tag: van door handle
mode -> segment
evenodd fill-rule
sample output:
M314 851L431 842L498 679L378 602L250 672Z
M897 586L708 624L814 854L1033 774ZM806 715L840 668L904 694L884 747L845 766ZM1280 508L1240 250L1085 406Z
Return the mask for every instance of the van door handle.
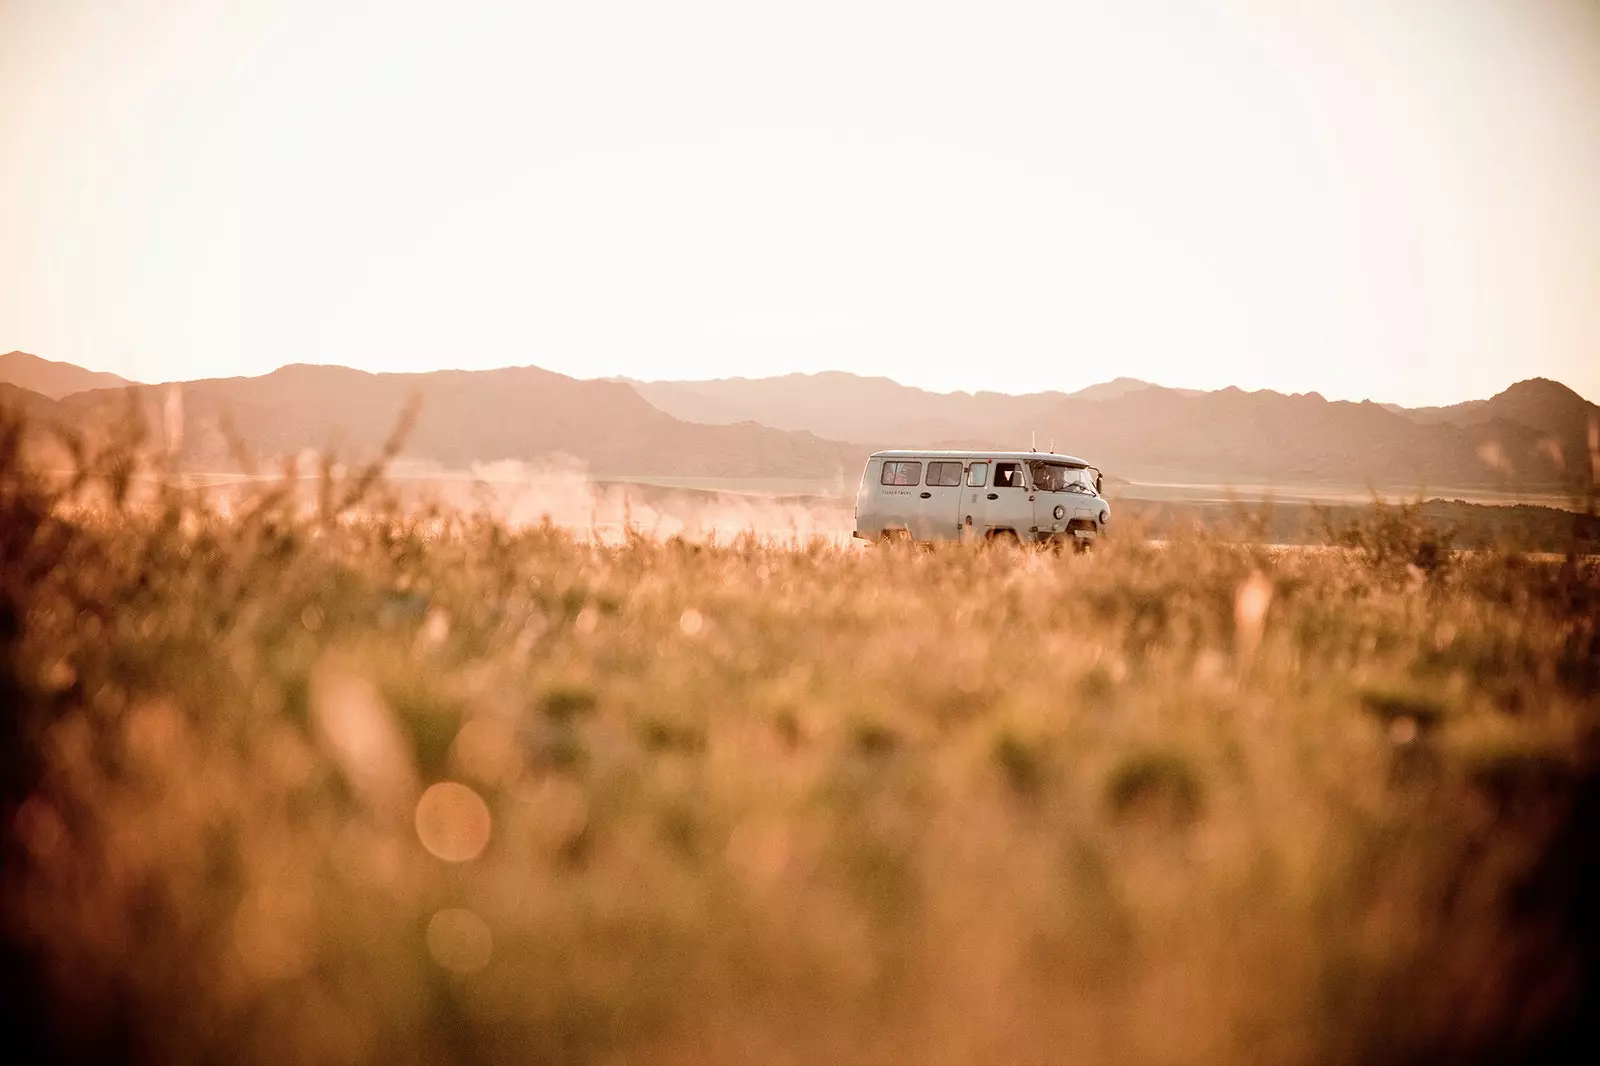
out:
M924 491L920 494L920 498L925 499L931 498L932 493Z
M992 492L987 494L987 500L996 500L999 498L997 493Z

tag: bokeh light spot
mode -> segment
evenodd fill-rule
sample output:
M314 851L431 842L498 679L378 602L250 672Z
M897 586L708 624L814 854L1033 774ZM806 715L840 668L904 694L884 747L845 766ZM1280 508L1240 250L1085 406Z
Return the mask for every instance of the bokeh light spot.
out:
M456 973L469 974L479 971L489 962L493 948L492 935L486 923L472 911L460 908L448 908L435 913L429 922L426 933L426 941L430 955L441 966Z
M419 840L432 855L449 862L465 862L476 858L486 847L491 834L491 815L483 799L471 788L455 782L442 782L429 787L416 804L415 823Z
M515 777L520 767L520 758L515 730L509 721L497 718L484 718L471 719L460 729L451 750L451 762L462 775L485 784L498 784Z

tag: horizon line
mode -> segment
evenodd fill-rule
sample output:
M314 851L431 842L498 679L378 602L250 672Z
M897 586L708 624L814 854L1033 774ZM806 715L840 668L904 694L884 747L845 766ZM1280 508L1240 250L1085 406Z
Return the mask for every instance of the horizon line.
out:
M1565 382L1542 375L1516 379L1489 396L1475 396L1448 404L1426 404L1413 407L1367 397L1356 399L1328 396L1319 390L1294 392L1268 387L1250 390L1236 384L1213 389L1164 384L1122 374L1072 390L1043 389L1020 392L991 389L935 389L909 384L885 374L860 374L853 371L834 368L812 371L798 370L759 376L733 375L709 378L662 378L646 379L614 374L584 377L553 370L535 363L512 363L491 367L463 367L443 366L425 370L372 370L343 363L288 362L262 372L147 381L132 378L113 370L101 370L68 360L54 359L15 348L2 355L21 355L47 363L120 378L132 386L152 387L231 379L246 380L264 378L284 370L300 367L336 369L376 376L384 375L414 377L443 373L493 373L498 371L533 369L575 380L640 385L690 385L740 381L754 382L839 375L862 381L884 381L904 389L940 396L966 396L992 395L1018 397L1057 395L1067 400L1091 389L1124 381L1164 391L1208 395L1236 390L1249 396L1264 393L1286 397L1314 397L1328 403L1372 404L1405 410L1430 410L1487 400L1520 384L1543 380L1563 387L1586 402L1599 405Z

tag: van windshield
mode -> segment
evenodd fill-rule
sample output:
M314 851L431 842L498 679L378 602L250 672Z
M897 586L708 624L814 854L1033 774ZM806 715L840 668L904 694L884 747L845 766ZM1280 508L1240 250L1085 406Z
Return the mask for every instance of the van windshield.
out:
M1037 491L1060 492L1073 492L1094 495L1098 472L1090 467L1040 461L1034 461L1029 464L1034 486Z

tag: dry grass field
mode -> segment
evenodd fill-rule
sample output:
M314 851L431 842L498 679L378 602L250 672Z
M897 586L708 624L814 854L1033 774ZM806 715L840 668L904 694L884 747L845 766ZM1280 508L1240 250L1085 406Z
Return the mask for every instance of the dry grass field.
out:
M819 540L626 534L611 544L543 523L396 504L377 471L330 474L314 502L264 482L220 512L210 497L169 486L130 501L131 452L89 454L72 484L35 478L18 459L19 427L0 428L0 797L8 1045L39 1059L160 1063L1410 1063L1544 1061L1595 1050L1600 575L1592 562L1441 553L1413 511L1379 508L1348 530L1345 550L1302 553L1178 536L1157 547L1124 535L1081 557L994 550L859 550Z

